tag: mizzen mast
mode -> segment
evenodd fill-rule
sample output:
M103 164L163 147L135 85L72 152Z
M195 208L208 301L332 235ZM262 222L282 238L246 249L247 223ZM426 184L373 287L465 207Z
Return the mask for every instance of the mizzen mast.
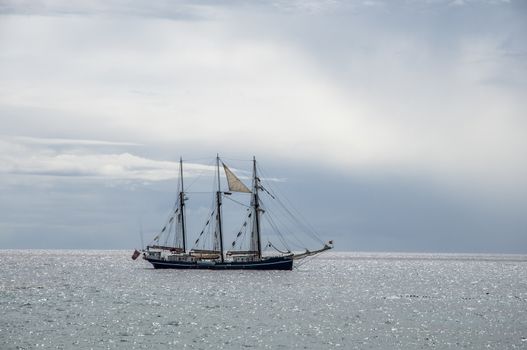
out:
M252 204L254 212L253 234L253 240L256 239L256 246L258 257L260 260L262 256L261 242L260 229L260 208L258 192L259 186L259 180L257 176L257 172L256 163L255 157L253 155L253 195Z

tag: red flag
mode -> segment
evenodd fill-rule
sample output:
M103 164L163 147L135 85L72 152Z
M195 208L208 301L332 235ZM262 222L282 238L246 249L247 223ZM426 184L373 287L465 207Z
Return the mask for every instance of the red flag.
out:
M132 256L132 259L135 260L139 257L140 253L138 250L135 250Z

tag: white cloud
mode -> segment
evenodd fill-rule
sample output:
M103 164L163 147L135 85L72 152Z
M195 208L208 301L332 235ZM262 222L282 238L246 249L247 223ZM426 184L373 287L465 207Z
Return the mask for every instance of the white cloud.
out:
M146 181L159 181L175 179L180 176L179 162L158 160L135 155L127 151L115 152L115 147L122 148L139 145L132 143L107 141L101 140L84 140L49 138L23 137L19 136L0 139L0 162L4 165L0 170L0 174L40 176L50 181L60 181L65 177L83 179L100 180L106 182L115 180ZM210 157L208 165L184 160L184 177L192 181L198 177L204 176L211 180L217 171ZM252 178L251 171L230 167L241 179L248 180ZM284 182L285 178L277 178L265 177L265 181ZM10 179L10 183L16 183L16 179ZM250 163L247 159L244 163Z
M127 142L121 142L98 140L70 139L56 138L41 138L22 136L12 137L13 141L19 141L25 144L32 144L55 145L64 145L99 146L140 146L140 144Z
M156 181L174 179L179 175L179 166L178 162L154 160L134 155L127 152L113 153L105 153L89 147L102 145L123 146L129 144L95 140L78 140L44 139L19 137L0 140L0 161L3 165L0 173L16 175L37 175L61 177L66 176L107 180L129 180ZM215 170L213 166L191 163L186 163L184 168L185 176L191 178L205 173L213 174ZM52 146L61 145L81 145L89 148L76 148L57 150Z
M0 84L0 106L41 111L41 118L30 117L24 135L54 137L53 128L59 129L62 134L90 138L113 135L142 144L161 142L173 145L196 145L211 152L264 154L288 159L317 160L322 165L351 172L391 171L426 174L442 182L517 188L524 185L527 171L523 160L527 147L523 132L526 128L521 90L511 91L494 86L482 85L481 81L505 74L518 65L506 65L499 57L500 34L433 33L433 26L423 28L431 32L419 33L418 25L404 21L404 26L389 21L381 29L372 18L355 12L350 21L339 22L339 18L323 10L346 7L339 2L293 3L293 11L325 14L320 17L298 17L291 22L270 11L260 15L251 11L252 7L204 5L199 11L202 21L166 21L159 18L166 7L174 13L190 11L187 7L164 3L160 8L134 3L134 16L114 16L124 7L119 3L70 5L59 2L45 2L49 17L3 16L0 38L3 80ZM105 155L95 167L100 175L134 176L134 169L147 160L126 153ZM82 164L91 164L98 155L81 154L53 155L43 161L67 172L84 171ZM164 178L173 170L168 164L149 163L143 165L168 170L152 175L143 169L138 176ZM75 16L55 16L64 7ZM40 133L42 120L49 125L45 134ZM84 16L85 11L113 16ZM449 5L449 1L433 1L433 5ZM276 2L272 7L283 8L284 2ZM63 165L72 163L80 166L69 168ZM46 12L37 8L29 13Z

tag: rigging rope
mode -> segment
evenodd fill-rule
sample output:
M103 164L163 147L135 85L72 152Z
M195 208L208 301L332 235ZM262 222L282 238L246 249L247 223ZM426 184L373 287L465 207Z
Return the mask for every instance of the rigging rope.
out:
M242 206L249 208L251 208L251 206L249 205L247 205L236 200L235 200L229 196L227 196L223 195L223 198L229 199L231 201Z
M241 226L236 235L234 240L231 245L231 249L236 247L236 243L240 243L238 245L238 249L241 249L245 240L246 235L248 226L249 226L248 223L253 213L249 211L249 212L246 219L242 225Z
M266 183L269 188L269 192L274 196L277 203L281 206L283 210L287 212L290 216L299 226L304 228L305 232L309 234L311 238L320 243L325 244L318 236L315 229L311 226L304 216L296 209L288 198L280 191L280 196L277 196L275 193L279 191L274 189L267 181ZM290 208L296 212L296 214L302 218L302 221L299 220L288 207L278 197L283 197L288 203ZM259 165L257 165L258 169L262 175L266 176L264 172Z
M273 230L277 233L280 240L286 249L290 250L290 249L283 234L282 234L280 230L274 221L272 215L267 215L264 217L270 225ZM266 210L269 210L269 213L272 214L272 211L268 209ZM296 247L296 244L292 244L295 245Z
M202 170L196 174L198 174L192 181L188 186L187 184L187 190L191 188L204 174L206 171L204 170ZM209 163L208 163L205 165L210 167L213 166L213 162L210 161L210 158L206 158L209 159Z
M281 233L279 229L278 230L278 226L275 222L275 219L279 221L279 222L283 228L287 229L289 227L282 220L281 216L275 214L273 210L269 208L267 208L268 211L270 215L266 216L266 218L270 224L273 229L278 232L281 238L285 241L285 237ZM297 236L292 230L288 230L288 236L289 236L295 239L299 244L294 243L292 240L289 240L291 244L299 248L304 249L304 244ZM284 245L289 249L286 243Z
M280 250L269 241L268 242L267 246L270 247L274 248L274 249L282 254L287 254L292 252L289 250L285 252Z

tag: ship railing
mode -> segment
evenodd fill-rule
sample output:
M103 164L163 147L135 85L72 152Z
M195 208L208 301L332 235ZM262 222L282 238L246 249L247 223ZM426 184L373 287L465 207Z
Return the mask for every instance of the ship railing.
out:
M256 256L258 255L258 251L227 251L226 255L229 256Z
M183 248L177 247L166 246L156 245L150 245L152 246L147 246L146 250L158 249L159 250L165 250L169 251L173 253L184 253L184 252Z
M211 250L195 249L190 250L190 255L197 258L204 259L219 259L221 255L219 251Z

